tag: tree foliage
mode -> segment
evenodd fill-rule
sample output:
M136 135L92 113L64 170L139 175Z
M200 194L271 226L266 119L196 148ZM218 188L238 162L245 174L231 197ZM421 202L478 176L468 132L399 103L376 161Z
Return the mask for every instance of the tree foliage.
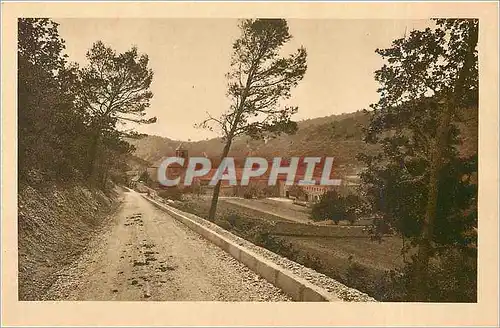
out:
M106 123L115 124L119 120L140 123L148 123L155 122L155 118L144 119L146 109L149 107L149 102L153 95L149 89L153 76L152 70L148 68L148 55L138 55L138 48L134 47L123 53L119 54L99 41L94 43L86 55L90 65L81 69L79 76L81 81L79 97L80 105L88 111L95 123Z
M31 176L37 180L43 180L51 177L68 178L74 174L73 169L78 169L78 165L71 164L78 163L82 156L81 152L85 141L79 134L85 130L84 115L74 108L73 104L75 97L74 89L67 86L76 80L75 68L67 64L66 59L62 52L65 47L64 42L57 33L57 24L47 19L35 19L27 18L18 20L18 147L19 175L21 179L27 179Z
M439 300L441 296L432 293L429 261L434 257L444 261L443 257L452 249L458 249L474 257L475 231L477 224L477 186L472 178L477 171L477 152L472 156L465 158L459 156L460 132L458 125L468 111L477 111L478 88L477 53L476 49L478 28L478 20L460 19L437 19L435 28L428 28L423 31L412 31L408 37L395 40L390 48L376 50L386 61L383 67L374 74L380 85L380 101L372 106L373 112L372 120L366 132L366 142L381 145L382 151L375 156L360 156L368 168L362 177L374 210L395 227L418 248L418 254L414 257L408 274L412 275L412 287L408 296L415 300ZM469 290L475 288L475 281L469 281ZM460 268L456 268L455 275L460 275Z
M357 195L351 194L344 196L340 195L336 190L329 190L320 196L320 200L312 206L311 217L314 220L327 220L329 219L333 221L337 224L342 220L346 220L352 223L356 221L360 209L362 204L361 200Z
M239 27L242 35L233 43L233 51L230 71L227 75L228 83L228 90L227 95L232 102L228 110L218 117L210 115L199 127L218 130L225 141L225 146L221 157L226 157L229 152L233 139L240 135L247 135L256 138L272 137L284 133L295 133L297 126L291 119L292 115L298 111L297 107L282 106L282 101L291 97L291 88L296 87L306 72L306 50L302 47L287 57L281 57L280 50L291 38L286 20L282 19L246 19L241 21ZM220 183L215 186L209 218L214 219L220 187Z
M149 61L147 55L139 55L136 46L123 53L119 54L99 41L94 43L86 55L90 65L79 70L79 87L77 101L77 105L85 111L89 118L88 124L93 135L90 147L87 171L87 177L91 178L99 158L99 151L104 134L116 130L117 123L132 122L140 124L147 124L156 122L156 118L144 119L149 102L153 95L149 89L153 76L152 70L147 67Z
M119 120L128 119L138 123L153 123L154 119L142 120L152 94L148 90L152 77L152 72L147 67L148 60L146 55L139 56L136 48L119 55L98 41L89 51L87 57L90 63L88 67L80 68L77 64L67 62L67 56L63 53L65 46L58 33L58 24L49 19L21 18L18 22L18 129L19 174L20 181L38 182L89 178L93 172L92 180L103 186L112 175L122 175L126 165L124 156L132 151L133 147L123 140L124 131L119 131L116 125Z

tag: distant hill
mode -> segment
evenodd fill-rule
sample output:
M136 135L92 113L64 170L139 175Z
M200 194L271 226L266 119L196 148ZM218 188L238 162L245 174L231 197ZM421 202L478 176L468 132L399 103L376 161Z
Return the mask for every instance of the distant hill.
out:
M260 140L253 140L247 137L242 137L234 140L229 155L242 158L249 155L269 158L279 156L283 157L298 156L334 156L337 167L337 172L344 171L350 173L358 169L360 164L356 159L357 153L374 154L377 150L377 146L367 144L362 140L364 128L369 124L371 113L360 111L356 112L310 119L298 122L298 132L294 135L282 135L267 142ZM211 158L219 158L224 145L220 138L216 138L202 141L190 142L182 141L156 136L147 136L140 139L129 140L136 148L134 155L154 165L159 165L162 158L175 154L175 150L181 142L188 151L190 156L207 156ZM458 124L463 133L462 137L463 143L460 147L460 151L463 156L477 153L477 109L466 111L465 122Z
M360 152L372 152L375 148L362 142L363 129L369 122L370 114L360 111L352 113L329 116L305 120L298 122L298 132L294 135L282 135L266 142L262 140L253 140L247 137L235 139L231 148L230 156L241 157L249 155L266 157L315 156L335 156L335 163L344 167L352 167L359 166L355 156ZM216 138L202 141L190 142L182 141L156 136L147 136L140 139L127 140L136 147L135 156L157 165L163 157L174 154L181 141L191 156L201 156L205 154L211 158L219 158L224 145L220 138Z
M127 156L127 163L131 169L136 170L142 170L152 165L151 164L150 162L139 157L133 154L131 154Z

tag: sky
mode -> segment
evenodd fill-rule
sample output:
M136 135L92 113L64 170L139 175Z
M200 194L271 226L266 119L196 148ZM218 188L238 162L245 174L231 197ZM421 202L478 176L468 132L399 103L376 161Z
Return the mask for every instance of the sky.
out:
M157 123L139 126L135 129L142 133L166 137L177 140L200 140L217 137L216 133L196 128L192 125L203 120L208 112L213 116L217 116L227 109L229 102L226 96L227 82L225 75L228 71L233 42L239 36L238 19L200 18L137 19L131 18L101 19L72 18L54 20L59 23L59 34L66 42L66 51L71 61L86 65L85 54L95 41L99 40L121 53L136 45L140 53L147 53L154 76L151 89L154 95L146 117L157 116ZM308 68L303 80L292 91L292 96L288 103L299 107L299 111L293 117L295 121L356 111L366 108L378 100L377 85L373 73L385 63L375 52L375 48L389 48L393 39L400 38L413 29L422 29L433 24L427 20L355 20L287 19L290 33L293 37L283 50L286 54L302 46L306 47Z

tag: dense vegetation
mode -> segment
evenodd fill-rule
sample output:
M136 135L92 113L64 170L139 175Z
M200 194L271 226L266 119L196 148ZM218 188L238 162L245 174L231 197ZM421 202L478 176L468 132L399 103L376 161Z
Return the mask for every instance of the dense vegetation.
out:
M400 277L408 300L423 301L477 301L477 180L477 139L475 151L464 153L459 151L465 120L478 115L478 63L477 59L478 21L470 19L439 19L435 29L428 28L423 31L413 31L405 38L394 40L390 48L375 51L386 60L386 64L374 74L381 86L379 102L372 105L373 116L366 133L365 142L381 145L381 151L375 155L362 154L361 159L368 168L362 176L366 193L371 202L372 212L380 215L410 241L404 252L414 251Z
M74 180L85 180L101 187L105 187L110 178L123 179L127 157L133 149L122 137L135 134L121 132L116 129L117 122L124 120L145 123L153 122L155 118L147 120L142 119L152 94L148 90L152 77L152 72L147 68L148 60L147 56L138 54L136 47L122 54L117 54L101 42L96 42L87 53L89 65L81 68L73 63L68 63L67 56L63 53L65 46L58 33L58 24L49 19L39 19L23 18L18 21L18 152L19 182L32 184Z
M330 219L337 224L343 220L349 221L353 225L360 215L360 211L362 207L362 202L359 196L354 194L342 195L335 190L330 190L323 194L318 202L312 207L311 216L313 220L323 220Z

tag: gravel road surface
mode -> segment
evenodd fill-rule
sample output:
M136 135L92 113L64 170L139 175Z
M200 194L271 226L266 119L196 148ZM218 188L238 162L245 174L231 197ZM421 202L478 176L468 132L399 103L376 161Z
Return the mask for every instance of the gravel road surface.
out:
M75 300L162 301L291 301L282 291L258 276L222 250L186 227L164 212L154 207L134 191L124 192L123 203L118 212L114 214L104 232L93 240L79 260L58 273L58 278L43 298L47 300Z

